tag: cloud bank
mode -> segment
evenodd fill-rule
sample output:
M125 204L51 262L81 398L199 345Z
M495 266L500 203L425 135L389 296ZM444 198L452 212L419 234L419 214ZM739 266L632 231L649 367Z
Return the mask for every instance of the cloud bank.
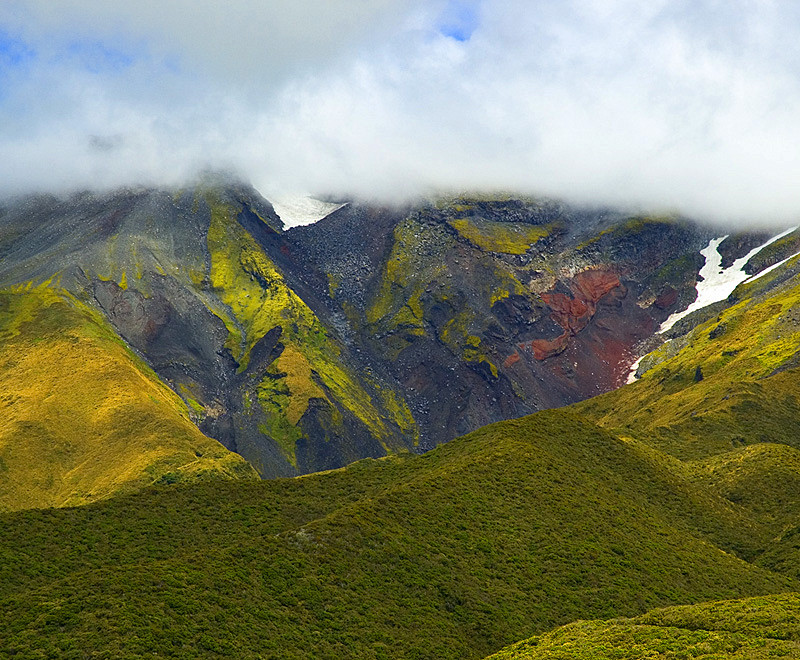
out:
M230 0L226 3L181 0L120 3L109 0L5 0L0 9L0 193L144 183L177 183L206 166L237 170L265 193L307 192L354 194L389 200L441 190L500 189L560 197L575 201L679 212L722 221L781 224L800 218L800 41L800 9L778 1L596 0L553 2L542 0Z

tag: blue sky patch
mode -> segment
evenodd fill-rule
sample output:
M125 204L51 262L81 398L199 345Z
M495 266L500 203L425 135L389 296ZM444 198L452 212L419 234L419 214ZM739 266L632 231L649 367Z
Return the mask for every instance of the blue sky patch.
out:
M0 27L0 66L7 67L5 66L15 67L19 66L35 58L37 55L36 51L23 41L13 36Z
M479 0L450 0L447 6L438 19L438 29L441 34L461 42L468 41L479 24L478 8Z

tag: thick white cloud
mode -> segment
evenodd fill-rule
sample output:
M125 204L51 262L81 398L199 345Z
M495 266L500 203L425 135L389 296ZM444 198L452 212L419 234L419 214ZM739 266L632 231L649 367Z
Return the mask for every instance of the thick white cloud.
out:
M470 39L459 42L436 29L457 3L348 0L203 3L186 0L126 3L70 0L14 2L0 5L0 26L38 50L39 56L9 70L6 94L0 88L0 184L5 190L76 185L109 185L133 181L173 183L206 165L236 168L263 190L353 193L394 199L437 189L503 188L585 201L674 210L721 220L783 222L800 216L800 84L797 34L800 16L785 3L765 1L605 1L485 0L468 2L477 17Z

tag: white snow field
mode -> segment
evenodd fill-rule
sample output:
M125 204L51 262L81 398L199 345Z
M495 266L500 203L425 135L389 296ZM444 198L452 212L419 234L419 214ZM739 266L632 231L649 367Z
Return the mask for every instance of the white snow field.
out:
M700 251L707 261L698 273L703 279L696 283L697 297L693 303L683 311L674 313L663 322L658 332L662 333L668 330L678 321L693 312L716 302L724 300L731 294L738 285L748 280L751 276L743 270L748 261L762 250L774 242L795 231L799 227L795 226L773 237L761 245L753 249L744 256L736 260L727 268L721 268L722 257L718 251L718 247L728 236L712 239L706 248Z
M282 197L269 198L270 202L286 228L309 225L318 221L346 205L321 201L308 196L287 196Z

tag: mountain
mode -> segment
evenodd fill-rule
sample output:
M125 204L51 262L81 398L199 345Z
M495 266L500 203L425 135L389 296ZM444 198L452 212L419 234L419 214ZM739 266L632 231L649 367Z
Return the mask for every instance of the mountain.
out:
M799 410L798 231L747 233L727 236L680 218L639 217L533 199L444 198L391 209L349 201L315 224L286 230L266 199L236 181L213 179L182 190L143 189L16 200L0 207L0 471L0 520L0 633L6 653L23 657L143 656L230 657L483 658L523 639L506 657L621 657L630 652L685 655L793 653L793 608L800 585L796 562L800 520L800 454L795 428ZM260 482L242 456L264 476L314 474ZM686 312L695 297L712 303Z
M423 451L487 424L578 401L619 386L625 379L631 362L671 312L690 304L710 230L679 218L633 217L606 209L581 209L550 201L529 199L444 198L393 209L348 202L313 225L286 230L270 204L248 185L213 176L194 186L179 190L130 189L104 194L81 193L62 199L40 195L0 206L0 287L5 289L54 284L99 313L155 374L184 400L199 430L245 458L264 477L308 473L402 450ZM726 259L742 256L754 239L748 236L723 243Z

